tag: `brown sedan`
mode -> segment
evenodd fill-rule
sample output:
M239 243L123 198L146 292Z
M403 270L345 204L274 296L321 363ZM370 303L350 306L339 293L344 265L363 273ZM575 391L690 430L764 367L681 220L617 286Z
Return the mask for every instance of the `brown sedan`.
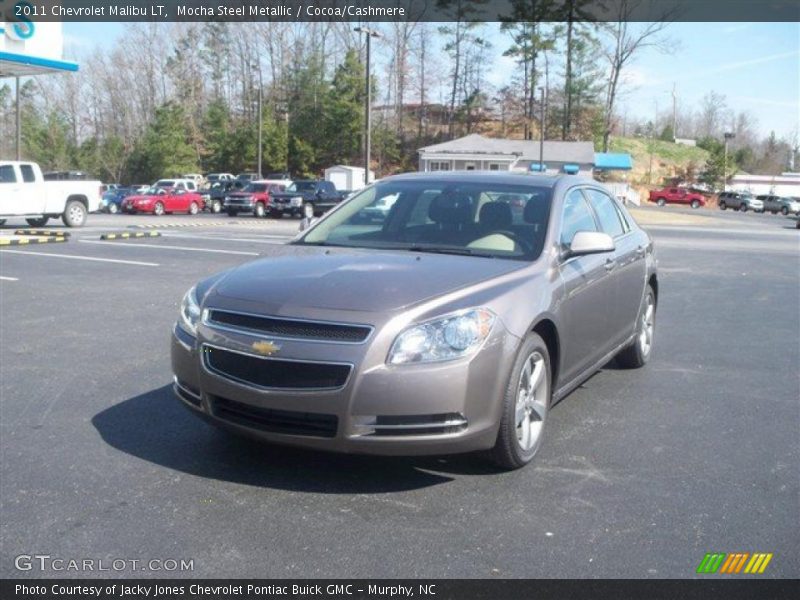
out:
M528 463L539 449L549 408L614 357L625 367L640 367L648 361L652 350L658 286L653 242L616 200L597 182L570 176L554 177L477 172L405 174L378 181L343 203L293 241L297 253L248 263L204 280L186 293L171 342L176 394L194 413L230 430L270 441L327 450L381 454L442 454L490 449L502 468L518 468Z

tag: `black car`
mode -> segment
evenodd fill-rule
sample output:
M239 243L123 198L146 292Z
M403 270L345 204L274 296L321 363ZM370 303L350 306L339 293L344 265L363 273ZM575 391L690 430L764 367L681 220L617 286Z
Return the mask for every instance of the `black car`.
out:
M296 180L281 193L273 194L270 213L274 217L280 217L286 214L302 217L307 204L313 207L314 216L319 216L341 202L346 197L343 193L337 190L332 182L321 180Z
M227 194L241 190L246 186L248 182L237 180L231 181L218 181L209 188L200 192L205 202L206 209L213 213L218 213L222 210L225 198Z

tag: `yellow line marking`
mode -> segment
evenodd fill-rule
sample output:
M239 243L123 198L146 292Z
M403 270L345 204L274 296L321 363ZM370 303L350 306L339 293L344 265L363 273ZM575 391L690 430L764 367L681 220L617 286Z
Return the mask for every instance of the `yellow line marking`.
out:
M774 554L770 553L766 554L765 558L759 569L758 573L763 573L771 560Z

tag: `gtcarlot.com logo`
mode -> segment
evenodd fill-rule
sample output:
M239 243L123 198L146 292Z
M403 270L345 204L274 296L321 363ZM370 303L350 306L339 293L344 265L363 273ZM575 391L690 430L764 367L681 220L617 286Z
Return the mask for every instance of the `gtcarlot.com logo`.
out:
M740 552L738 553L707 553L697 568L696 572L700 574L763 574L773 557L773 553L754 553Z
M15 568L20 571L89 572L119 572L128 571L177 572L194 571L194 559L151 559L147 560L124 558L65 558L42 554L23 554L15 557L14 562Z

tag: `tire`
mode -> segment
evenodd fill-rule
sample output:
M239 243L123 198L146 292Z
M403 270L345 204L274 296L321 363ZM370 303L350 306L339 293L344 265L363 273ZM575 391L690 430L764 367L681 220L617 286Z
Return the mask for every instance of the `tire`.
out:
M700 204L698 200L693 200L690 204L690 205L692 209L696 209L699 208Z
M653 340L657 310L657 299L653 288L648 284L645 292L637 319L635 339L630 345L620 351L616 358L619 366L630 369L643 367L649 360L652 353Z
M266 210L265 206L263 202L257 202L254 208L254 217L259 218L264 218L266 215Z
M780 211L783 216L787 216L789 213L788 207L784 206L780 209Z
M551 373L549 352L542 338L534 333L530 333L523 341L514 364L503 399L501 420L496 443L491 452L494 462L504 470L512 470L520 468L531 462L541 445L544 427L551 400ZM526 394L521 398L523 390L532 387L532 393Z
M80 202L76 200L72 200L67 202L62 218L63 223L68 227L80 227L84 225L87 216L86 207Z
M117 204L111 202L108 206L108 210L109 214L115 214L119 212L119 208Z
M0 219L0 226L1 226L5 225L6 221L6 219Z
M727 206L725 202L723 201L719 203L719 208L724 211L725 210L727 209Z
M165 214L165 210L164 206L162 202L156 202L153 209L154 215L158 216L162 216Z
M221 212L222 208L222 203L218 200L212 200L210 206L210 212L214 214L217 214Z
M42 217L40 218L27 218L25 219L29 226L34 227L44 227L47 223L49 221L49 217Z
M747 212L748 208L746 203L742 203L739 208L740 211L743 212Z
M191 202L190 206L189 207L189 214L192 215L197 215L199 211L199 205L195 202Z
M666 205L666 200L663 198L658 198L656 202L658 206L662 207Z
M281 219L283 215L281 214L283 213L275 209L271 209L269 212L269 216L272 218L277 219Z

